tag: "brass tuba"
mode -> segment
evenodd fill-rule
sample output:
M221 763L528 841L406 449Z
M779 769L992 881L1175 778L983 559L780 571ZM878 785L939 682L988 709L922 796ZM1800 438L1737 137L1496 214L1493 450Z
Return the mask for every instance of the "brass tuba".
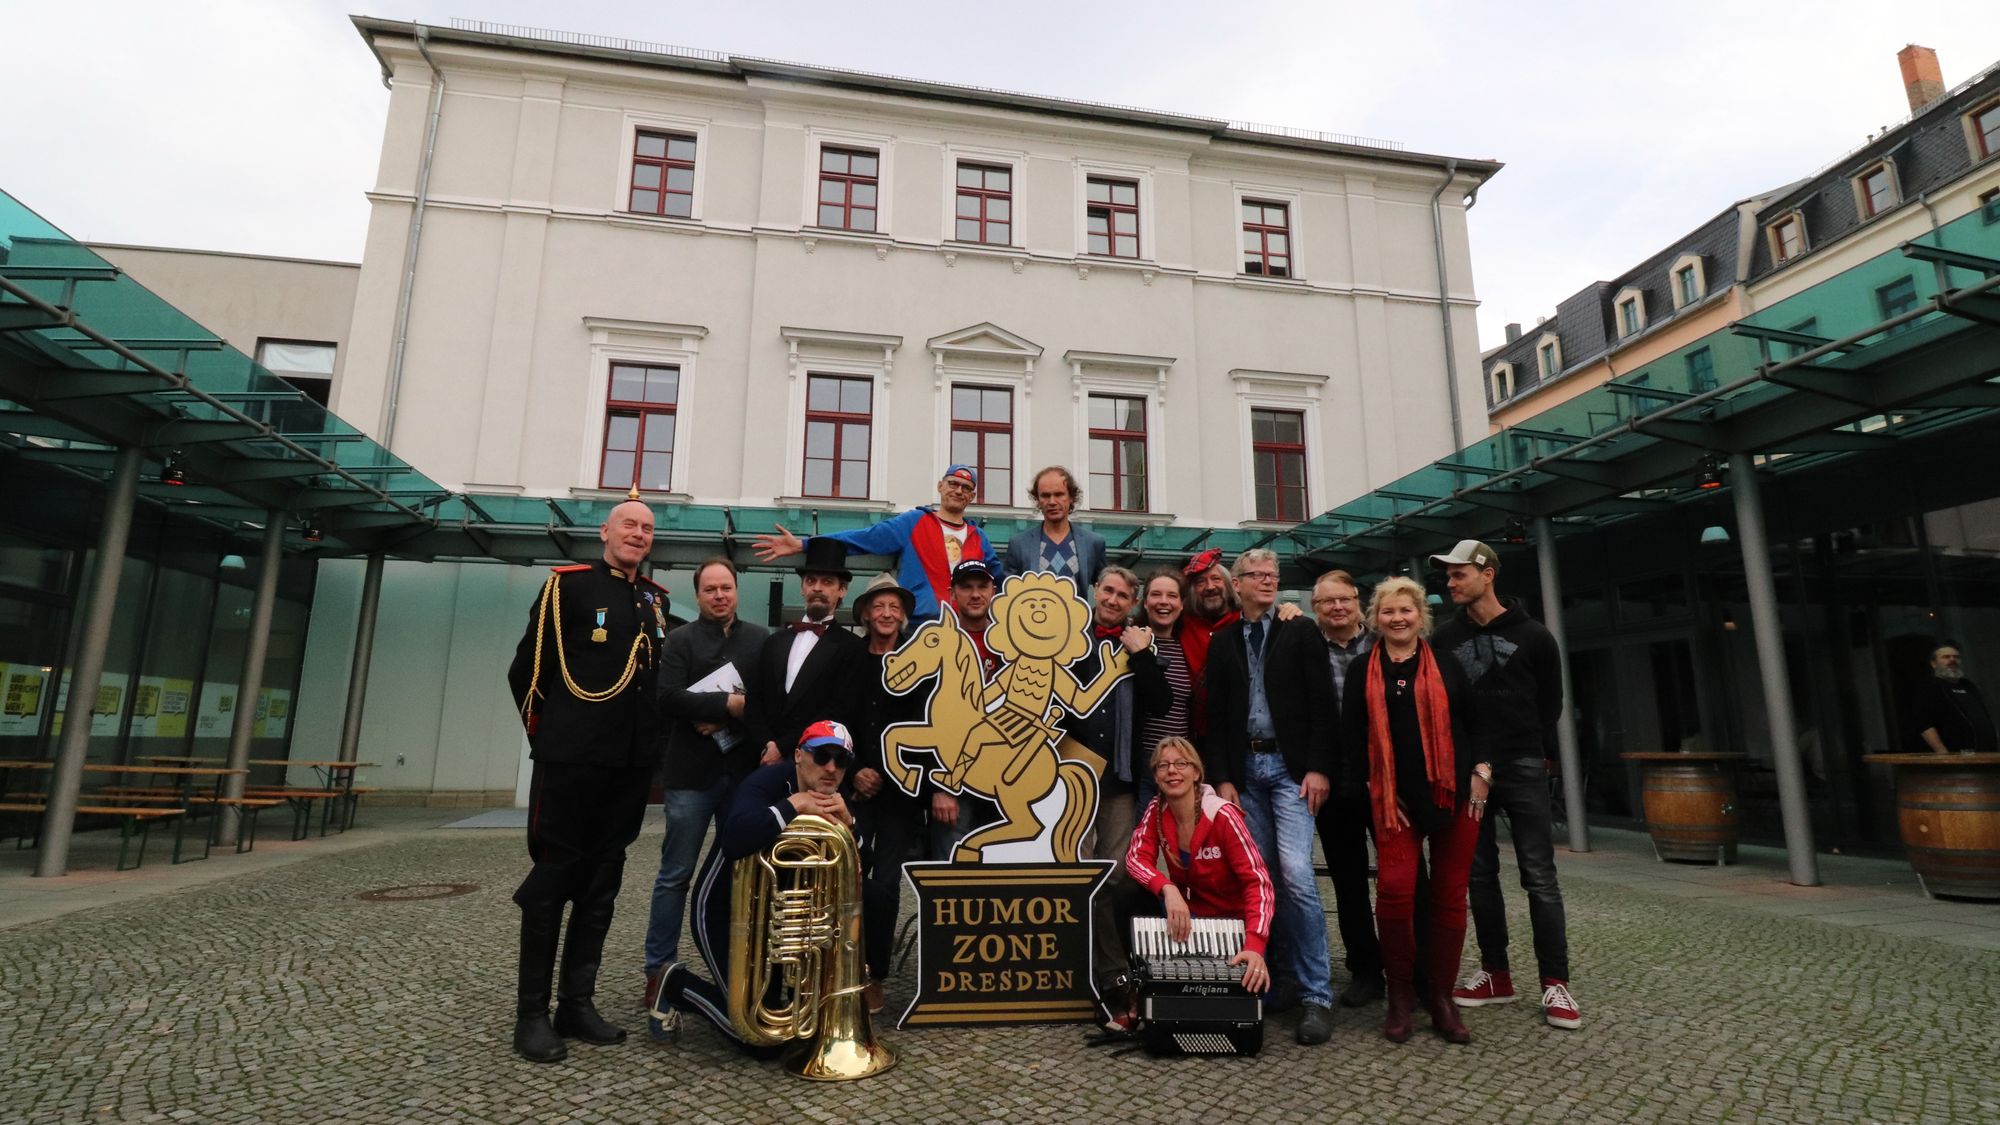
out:
M814 814L796 816L770 848L736 861L731 898L728 1011L735 1029L746 1042L763 1047L798 1041L802 1046L786 1055L786 1068L802 1078L827 1081L862 1079L886 1070L896 1062L894 1054L875 1040L862 992L866 984L861 935L861 875L858 848L847 827Z

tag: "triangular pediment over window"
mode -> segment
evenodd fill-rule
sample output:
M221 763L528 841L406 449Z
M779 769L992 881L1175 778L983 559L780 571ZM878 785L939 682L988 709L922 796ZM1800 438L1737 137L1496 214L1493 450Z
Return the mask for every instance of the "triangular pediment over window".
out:
M983 322L932 338L928 342L929 348L934 352L957 356L980 356L990 358L1009 358L1032 360L1040 357L1044 350L1041 346L990 322Z

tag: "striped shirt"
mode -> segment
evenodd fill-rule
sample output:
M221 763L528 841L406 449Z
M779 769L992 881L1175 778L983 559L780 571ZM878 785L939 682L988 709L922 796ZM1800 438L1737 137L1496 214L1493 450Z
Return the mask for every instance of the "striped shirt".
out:
M1155 633L1155 648L1170 689L1171 705L1163 714L1141 716L1139 744L1134 748L1134 764L1149 761L1151 753L1161 740L1169 736L1190 737L1193 683L1185 653L1178 639L1161 633Z

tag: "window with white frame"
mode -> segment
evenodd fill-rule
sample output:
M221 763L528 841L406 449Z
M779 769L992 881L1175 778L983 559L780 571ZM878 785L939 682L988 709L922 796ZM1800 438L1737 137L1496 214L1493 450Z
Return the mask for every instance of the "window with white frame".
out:
M1515 388L1515 376L1513 364L1504 362L1495 365L1488 373L1488 391L1491 404L1497 404L1505 401L1513 396Z
M591 360L584 401L584 440L576 479L580 488L625 491L636 485L646 491L685 493L692 434L681 422L695 407L690 402L700 343L707 331L700 326L585 316L583 323L591 337Z
M1702 257L1696 254L1685 254L1675 260L1670 273L1671 278L1670 289L1674 308L1678 310L1698 301L1706 294L1705 273Z
M1290 208L1284 203L1245 198L1241 203L1243 273L1272 277L1289 277L1293 275L1291 237Z
M1644 329L1646 321L1643 292L1633 288L1621 290L1615 299L1619 334L1621 338L1636 335Z
M1562 360L1560 340L1553 334L1545 334L1537 344L1537 354L1540 379L1545 381L1554 378L1562 369Z

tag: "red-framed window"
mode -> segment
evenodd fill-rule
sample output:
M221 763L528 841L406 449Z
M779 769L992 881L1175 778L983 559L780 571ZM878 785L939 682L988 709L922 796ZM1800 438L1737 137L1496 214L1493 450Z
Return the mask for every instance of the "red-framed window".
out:
M951 420L950 447L952 463L972 465L978 470L979 484L974 501L981 503L1011 503L1013 430L1012 393L1010 389L958 384L951 388Z
M871 150L837 148L828 146L821 149L817 226L861 232L877 231L879 154Z
M1304 416L1301 412L1258 408L1251 411L1254 490L1257 520L1299 522L1309 518L1304 433Z
M1090 493L1108 511L1147 511L1147 432L1146 403L1144 398L1093 394L1088 397Z
M635 485L642 490L669 491L676 440L678 394L680 373L679 367L615 362L610 365L610 381L599 484L601 488L624 490Z
M1087 253L1126 258L1140 257L1138 182L1089 176L1087 180Z
M1292 277L1288 204L1244 200L1242 206L1243 230L1242 235L1243 271L1248 274L1276 277Z
M1978 148L1978 156L1982 159L2000 152L2000 101L1994 101L1971 114L1972 128Z
M805 426L805 454L802 496L866 499L869 491L869 470L872 435L872 381L868 378L809 374Z
M641 129L636 132L627 209L633 212L691 219L695 172L696 140L693 136Z
M1859 176L1859 183L1866 216L1871 218L1896 204L1896 185L1888 165L1878 165Z
M954 239L962 241L1004 246L1012 244L1011 197L1012 170L1008 167L962 162L957 165L957 188Z
M1796 215L1789 215L1780 220L1771 227L1774 255L1778 263L1787 262L1803 253L1805 248L1804 222Z

